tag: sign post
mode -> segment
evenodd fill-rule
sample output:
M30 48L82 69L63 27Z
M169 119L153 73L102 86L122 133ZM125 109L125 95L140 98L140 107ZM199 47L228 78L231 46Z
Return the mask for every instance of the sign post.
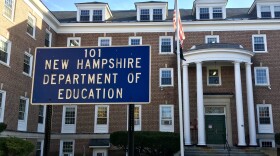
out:
M134 156L134 108L135 108L134 104L129 104L129 122L128 137L128 156Z
M46 110L45 126L45 130L44 143L44 147L43 156L49 156L50 145L51 129L52 113L52 105L47 105Z

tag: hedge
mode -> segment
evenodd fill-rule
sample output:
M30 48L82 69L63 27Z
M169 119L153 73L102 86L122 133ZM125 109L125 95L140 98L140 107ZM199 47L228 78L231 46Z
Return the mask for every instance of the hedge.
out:
M280 133L276 133L275 136L275 143L279 145L280 145Z

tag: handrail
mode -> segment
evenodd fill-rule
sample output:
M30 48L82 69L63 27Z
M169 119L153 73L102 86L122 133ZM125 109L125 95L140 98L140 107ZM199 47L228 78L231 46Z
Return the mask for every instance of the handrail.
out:
M227 149L228 153L228 156L230 156L230 153L231 149L228 143L227 139L225 140L224 149Z

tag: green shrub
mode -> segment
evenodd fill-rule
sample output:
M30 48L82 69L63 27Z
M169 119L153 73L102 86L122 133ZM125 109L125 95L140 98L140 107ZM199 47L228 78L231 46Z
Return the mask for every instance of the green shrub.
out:
M275 143L279 145L280 145L280 133L276 133L275 136Z
M161 132L156 132L142 131L140 132L135 132L134 135L134 147L136 152L137 150L137 153L141 153L152 156L167 156L172 155L178 151L179 151L180 147L180 139L179 134L175 133ZM110 137L111 143L115 146L119 147L120 149L125 150L127 146L127 132L119 131L121 132L116 132L112 133Z
M0 123L0 133L4 131L6 129L7 125L4 123Z
M14 156L27 156L34 150L35 146L29 141L14 137L11 137L7 138L1 138L0 141L0 148L1 152L5 155Z

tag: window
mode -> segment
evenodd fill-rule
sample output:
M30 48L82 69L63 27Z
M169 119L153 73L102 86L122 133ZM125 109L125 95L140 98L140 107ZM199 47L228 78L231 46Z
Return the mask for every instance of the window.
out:
M129 45L142 45L142 37L129 37Z
M274 6L274 12L275 18L280 18L280 6Z
M219 36L217 35L209 35L205 36L205 43L208 44L215 43L219 43Z
M222 10L223 9L219 7L217 8L213 8L213 19L222 19L223 17Z
M80 21L84 22L88 22L90 18L90 11L88 10L81 10L80 15Z
M99 37L98 40L98 46L111 46L111 37Z
M81 44L81 38L79 37L71 37L67 38L67 46L69 47L80 46Z
M37 141L36 146L36 156L42 156L43 154L43 141Z
M271 18L271 13L270 6L261 6L261 17L264 18Z
M13 21L15 8L15 0L5 0L4 9L4 16L11 20L12 21Z
M150 20L149 9L141 9L140 12L140 21L149 21Z
M28 16L27 25L27 33L33 38L35 38L35 29L36 23L35 25L36 21L36 20L34 16L30 15Z
M162 19L162 9L153 9L153 20L156 21L161 21Z
M108 133L108 129L109 117L109 106L103 105L105 106L96 105L95 108L95 130L94 128L95 133Z
M258 129L259 133L274 133L273 127L272 114L272 109L271 104L257 104L257 108L258 122Z
M141 110L141 105L135 105L134 110L134 130L137 131L141 131L141 115L142 117L141 112L142 108ZM127 122L128 120L129 122L129 105L127 111L128 111L127 116L128 114L127 118ZM127 124L129 127L128 123L128 121Z
M25 74L29 76L33 75L32 74L32 70L33 56L29 53L25 52L24 57L23 72Z
M266 35L253 35L253 51L256 52L267 52L267 47L266 42L267 44L266 39Z
M270 85L269 78L269 72L268 67L256 67L254 68L255 78L255 85L258 86L268 86Z
M61 139L60 144L60 156L73 156L74 154L74 150L75 144L73 140L64 140L62 141Z
M275 147L275 141L273 140L264 139L260 139L260 147Z
M93 150L93 156L107 156L108 154L108 149L96 148L94 149Z
M161 36L160 39L160 45L159 50L160 48L160 54L173 54L173 37L169 36Z
M160 105L160 131L169 132L174 132L174 118L173 109L173 105Z
M6 92L2 90L0 90L0 122L4 122L4 118L5 106L6 96Z
M200 19L209 19L209 8L200 8Z
M5 65L9 66L10 60L11 46L11 42L3 37L1 35L0 38L0 63Z
M44 132L45 128L45 123L44 125L45 121L45 116L46 106L40 105L39 105L38 110L39 114L38 112L38 123L37 132Z
M208 78L207 85L211 86L209 85L214 86L221 85L221 71L219 66L219 68L211 67L207 67L207 80Z
M161 68L160 71L160 86L162 87L169 86L173 86L173 69L171 68Z
M51 40L52 42L52 33L50 31L46 30L45 37L45 47L51 47L51 42L52 44Z
M102 10L93 10L93 21L102 21Z
M26 131L27 130L27 126L28 112L29 103L29 99L24 97L20 97L19 105L18 120L18 130L22 131Z
M63 106L63 111L62 128L61 133L75 133L76 131L76 122L77 112L76 114L77 110L77 106Z

